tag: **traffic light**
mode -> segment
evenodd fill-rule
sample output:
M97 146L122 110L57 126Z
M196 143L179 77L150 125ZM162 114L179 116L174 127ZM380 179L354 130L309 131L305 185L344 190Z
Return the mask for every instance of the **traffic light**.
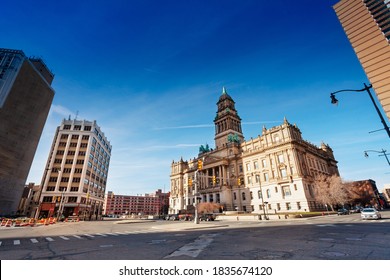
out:
M241 181L239 177L237 182L238 184L239 187L241 185Z
M212 176L212 181L214 186L216 183L216 176Z
M197 168L198 170L202 170L203 166L203 161L199 159L197 163Z
M193 183L192 178L188 178L188 186L192 186Z

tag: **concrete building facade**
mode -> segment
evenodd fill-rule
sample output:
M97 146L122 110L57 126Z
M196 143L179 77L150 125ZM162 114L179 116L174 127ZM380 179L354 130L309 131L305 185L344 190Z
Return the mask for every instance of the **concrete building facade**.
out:
M390 120L390 0L341 0L333 7L349 40L385 112Z
M194 211L195 200L202 202L219 204L222 211L233 211L265 214L269 211L276 212L314 211L324 209L324 205L316 202L315 195L315 176L319 174L332 175L339 174L337 164L331 148L323 143L318 147L304 140L298 127L289 123L286 118L281 125L267 129L263 127L262 134L256 138L245 141L241 128L241 121L235 108L235 103L224 89L217 103L217 115L214 120L215 128L215 149L201 146L197 157L186 161L182 159L172 162L170 178L171 182L170 213L178 213L183 210ZM199 162L203 165L199 169Z
M9 215L16 214L17 209L38 144L55 94L51 86L54 76L44 63L42 59L36 58L29 58L20 50L0 49L0 215Z
M39 206L35 215L36 217L41 216L49 217L64 216L66 217L75 215L84 220L95 220L101 218L103 207L112 148L111 144L95 121L77 120L70 120L63 120L56 131L44 172L42 180L42 190L39 196Z

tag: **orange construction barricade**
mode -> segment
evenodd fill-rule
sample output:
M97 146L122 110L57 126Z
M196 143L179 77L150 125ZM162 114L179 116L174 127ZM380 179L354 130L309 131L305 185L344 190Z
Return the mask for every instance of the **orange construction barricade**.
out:
M7 219L6 225L4 226L8 227L11 227L13 223L12 219Z

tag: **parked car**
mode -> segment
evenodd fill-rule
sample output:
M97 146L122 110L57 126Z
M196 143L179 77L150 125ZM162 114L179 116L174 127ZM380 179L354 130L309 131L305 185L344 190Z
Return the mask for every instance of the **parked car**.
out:
M381 219L381 215L378 210L377 210L374 208L364 208L361 212L361 218L364 219Z
M360 213L363 208L364 207L358 206L354 207L350 210L350 213Z
M339 208L341 209L338 209L337 215L349 215L349 210L344 208Z
M201 220L199 221L214 221L216 218L217 217L213 214L202 214L199 219Z
M167 215L165 219L167 220L174 221L179 220L179 215L177 214L169 214L171 215Z

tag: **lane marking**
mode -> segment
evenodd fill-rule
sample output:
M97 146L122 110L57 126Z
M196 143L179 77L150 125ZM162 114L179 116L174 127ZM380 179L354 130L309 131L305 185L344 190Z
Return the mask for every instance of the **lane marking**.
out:
M29 240L33 243L37 243L40 242L36 239L34 238Z
M69 238L64 236L58 236L62 239L65 240L69 240Z
M20 240L14 240L13 243L15 245L20 245L21 244Z
M169 255L165 256L164 259L180 256L188 256L194 258L195 258L207 247L214 241L214 237L218 236L220 234L202 234L196 239L194 241L183 246L174 252Z

